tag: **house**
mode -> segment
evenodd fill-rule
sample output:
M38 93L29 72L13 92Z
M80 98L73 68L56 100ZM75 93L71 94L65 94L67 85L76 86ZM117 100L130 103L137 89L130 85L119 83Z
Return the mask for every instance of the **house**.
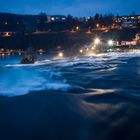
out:
M134 23L130 21L128 22L123 22L122 25L123 28L133 28L134 27Z
M60 15L54 15L52 16L51 17L51 22L57 22L66 21L67 17L66 19L66 16Z
M130 37L126 35L121 38L118 38L120 39L116 42L116 46L136 46L140 40L140 34L138 33L137 33L130 31L132 32L128 34L131 34Z
M107 32L105 32L102 34L102 38L106 39L104 40L108 40L112 39L114 42L116 47L117 46L133 46L137 45L137 44L140 39L140 34L139 34L137 29L135 28L125 28L121 30L111 30Z
M117 47L122 46L136 46L137 44L138 43L134 40L124 40L116 42L116 46L119 46Z
M3 31L5 32L0 32L0 36L5 37L9 37L14 35L15 33L16 35L16 32L10 31Z
M127 21L136 22L140 20L140 15L131 15L129 16L122 16L114 17L114 20L116 23L129 22Z

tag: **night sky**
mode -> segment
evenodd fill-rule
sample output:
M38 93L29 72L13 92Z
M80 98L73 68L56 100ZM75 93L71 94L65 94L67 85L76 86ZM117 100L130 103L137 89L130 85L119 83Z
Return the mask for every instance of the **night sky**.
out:
M57 14L61 14L65 15L70 14L74 16L84 16L95 15L96 12L105 14L112 13L117 14L117 13L121 15L132 14L132 11L135 11L136 14L140 14L140 0L0 0L0 12L6 12L22 14L37 14L41 12L45 12L50 15Z

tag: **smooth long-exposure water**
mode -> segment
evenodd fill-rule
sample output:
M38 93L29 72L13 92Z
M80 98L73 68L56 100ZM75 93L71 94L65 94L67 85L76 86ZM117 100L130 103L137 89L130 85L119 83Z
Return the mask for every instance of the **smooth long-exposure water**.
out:
M18 135L20 135L20 139L29 139L66 140L111 140L140 139L139 131L140 129L140 109L139 105L140 99L140 53L108 53L104 54L100 54L91 56L86 56L58 59L49 59L46 57L42 60L30 65L23 65L19 64L21 58L17 56L0 57L0 96L1 94L0 109L1 116L0 119L1 129L2 134L9 133L9 137L13 137L19 139Z
M130 96L139 98L139 89L140 65L139 61L140 54L132 53L109 53L107 54L103 54L91 56L87 56L71 58L57 59L59 60L53 59L48 59L36 62L35 64L25 65L19 64L21 58L17 56L6 57L0 58L0 95L9 96L16 96L20 95L27 94L31 91L37 91L41 90L52 91L56 90L69 93L88 93L92 92L96 89L105 90L103 89L118 90L123 91L124 93L131 90L134 93L126 93L126 96Z

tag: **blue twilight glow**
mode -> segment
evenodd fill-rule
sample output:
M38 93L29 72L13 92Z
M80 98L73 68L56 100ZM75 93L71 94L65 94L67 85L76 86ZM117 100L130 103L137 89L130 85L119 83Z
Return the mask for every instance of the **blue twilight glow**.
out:
M140 14L140 7L139 9L140 1L138 0L129 0L125 1L121 0L58 0L60 1L52 0L0 0L0 12L9 12L23 14L36 14L41 12L45 12L48 14L66 14L64 15L70 14L76 16L86 16L93 15L97 12L105 14L109 13L120 14L131 14L134 10L136 14Z

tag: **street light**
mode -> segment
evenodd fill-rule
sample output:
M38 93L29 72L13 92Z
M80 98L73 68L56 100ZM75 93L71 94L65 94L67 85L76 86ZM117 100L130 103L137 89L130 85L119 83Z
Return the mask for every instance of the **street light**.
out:
M63 57L64 55L61 51L58 55L59 57Z
M96 38L94 41L95 46L96 45L100 44L100 42L101 42L99 38Z
M108 43L109 46L113 46L114 43L113 40L109 40Z
M76 28L77 32L80 28L78 25Z
M83 53L83 50L81 48L80 53Z
M94 50L95 48L95 46L93 46L92 45L91 50Z
M101 26L98 24L96 24L96 27L99 28Z

